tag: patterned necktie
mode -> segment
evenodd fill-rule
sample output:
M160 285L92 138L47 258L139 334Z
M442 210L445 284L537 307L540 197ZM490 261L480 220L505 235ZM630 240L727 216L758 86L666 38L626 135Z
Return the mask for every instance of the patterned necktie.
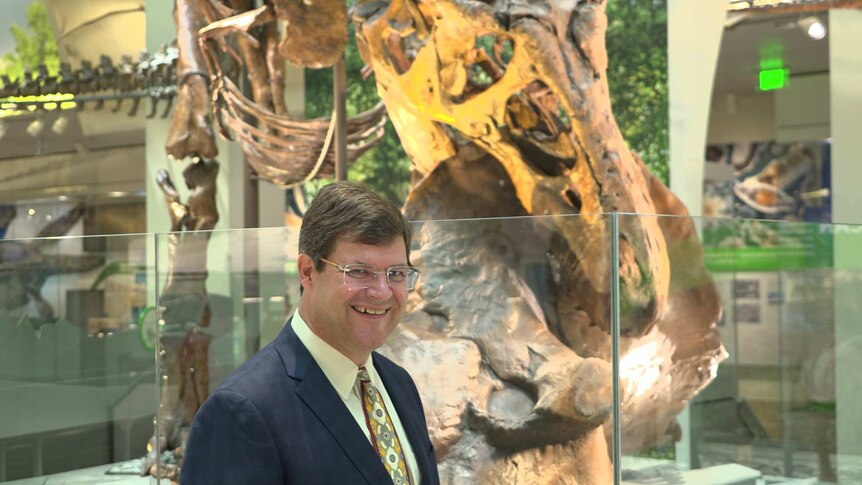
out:
M370 381L368 372L364 367L360 367L358 374L363 400L363 408L366 420L366 424L370 432L372 442L386 469L395 485L410 485L410 481L402 448L394 427L383 400L375 386Z

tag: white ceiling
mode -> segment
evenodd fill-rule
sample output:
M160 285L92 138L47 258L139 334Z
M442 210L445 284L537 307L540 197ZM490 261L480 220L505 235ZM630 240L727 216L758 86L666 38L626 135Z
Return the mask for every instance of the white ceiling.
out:
M144 0L44 0L47 12L58 40L58 51L62 60L74 67L80 66L82 60L87 60L98 66L101 55L107 55L116 64L120 62L123 56L130 56L134 61L144 49L146 44L146 16ZM143 116L129 117L124 115L125 111L110 116L107 111L94 114L89 111L80 113L79 119L84 136L94 136L144 129Z
M75 66L80 65L81 60L88 60L98 65L100 55L108 55L117 63L123 55L130 55L134 60L145 47L146 12L144 0L44 0L47 12L58 41L58 49L61 59Z
M731 26L725 29L719 54L713 95L721 95L729 93L740 95L756 93L761 60L777 51L792 76L815 73L824 73L829 71L829 34L822 40L813 40L797 25L800 15L749 14L742 19L737 16L746 14L729 13L728 22ZM826 12L818 14L825 23L828 19Z

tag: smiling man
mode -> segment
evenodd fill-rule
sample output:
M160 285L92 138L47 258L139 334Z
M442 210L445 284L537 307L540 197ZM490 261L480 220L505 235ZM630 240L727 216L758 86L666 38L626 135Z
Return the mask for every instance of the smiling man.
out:
M299 308L277 338L231 374L206 401L195 417L187 444L181 478L183 484L424 484L439 484L436 461L416 386L406 371L374 351L381 346L401 320L408 293L414 289L420 272L409 264L410 226L395 205L358 184L341 182L322 188L306 213L301 228L297 265L302 289Z

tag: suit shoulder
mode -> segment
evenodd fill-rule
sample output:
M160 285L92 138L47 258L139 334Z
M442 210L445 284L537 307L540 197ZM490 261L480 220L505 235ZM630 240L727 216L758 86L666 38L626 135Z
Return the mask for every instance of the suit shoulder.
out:
M232 391L254 401L258 398L265 395L271 387L287 377L284 371L282 360L271 344L259 351L227 376L214 392L225 391Z

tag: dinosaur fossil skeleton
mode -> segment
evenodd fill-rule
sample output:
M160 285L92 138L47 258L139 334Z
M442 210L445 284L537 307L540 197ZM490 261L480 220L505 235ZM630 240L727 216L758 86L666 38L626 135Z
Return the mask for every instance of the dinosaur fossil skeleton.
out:
M217 2L179 0L175 9L180 50L178 73L180 96L179 106L173 118L167 146L168 153L178 159L196 155L213 158L216 152L212 130L212 118L216 121L223 137L235 140L241 145L249 163L260 176L278 185L294 185L318 176L332 176L334 172L334 153L330 143L335 119L299 120L289 117L283 98L284 84L283 66L285 59L304 67L328 66L341 55L346 41L346 16L344 5L332 2L313 9L297 8L289 2L281 2L246 11L247 2L233 1L228 7ZM383 104L379 104L347 120L348 162L353 161L382 138L385 115ZM231 67L245 66L252 96L247 98L231 77ZM289 21L290 31L280 43L274 22L277 18ZM300 39L314 39L314 48L301 44Z
M111 58L103 55L96 67L89 61L83 61L79 67L74 69L67 63L62 63L58 75L49 75L47 68L43 64L34 71L25 71L21 79L13 80L6 75L1 76L0 98L6 110L11 107L22 109L32 106L38 109L57 101L35 99L21 100L20 97L59 94L71 94L79 111L92 104L97 109L103 109L106 101L116 101L111 112L119 112L125 100L132 102L127 115L137 117L142 99L150 99L150 109L147 114L147 118L154 118L160 110L164 118L170 113L176 89L175 65L178 48L165 46L154 54L142 52L134 62L130 56L124 56L116 65ZM160 103L165 105L159 110Z
M610 472L606 433L610 411L610 220L603 212L687 215L683 205L626 146L611 111L606 72L604 0L477 1L467 0L363 0L350 11L361 55L374 73L381 99L415 168L415 182L404 209L412 219L537 215L546 259L550 302L543 312L536 309L536 296L514 268L511 252L493 251L505 230L492 226L424 223L417 233L417 262L423 265L423 282L411 300L412 313L390 340L387 351L410 368L427 402L426 410L444 481L451 483L608 483ZM257 9L242 1L178 0L176 10L180 41L179 104L167 150L176 157L213 154L208 102L211 88L216 122L236 138L262 175L282 184L294 169L279 159L280 141L295 136L275 93L280 93L279 56L293 55L294 62L310 66L325 65L341 52L343 1L326 0L310 5L274 0ZM675 415L711 378L724 353L714 326L721 312L718 294L706 270L693 225L686 217L620 216L618 234L621 305L622 360L643 354L649 357L623 368L623 427L628 450L670 439ZM221 67L232 59L243 59L248 70L253 103L240 97L230 71ZM635 370L646 360L661 376L642 389ZM284 20L295 43L277 41L273 20ZM370 121L359 132L377 129Z
M212 316L206 287L207 271L207 247L211 233L219 219L216 207L215 190L219 164L213 160L199 160L185 167L183 177L191 194L184 204L167 171L159 170L157 180L169 209L172 232L166 236L168 259L167 278L159 298L160 313L159 358L162 389L160 404L161 415L156 432L147 445L148 454L142 465L142 473L173 479L178 477L178 467L160 463L159 458L163 451L180 447L183 439L182 430L209 394L209 374L208 351L211 336L203 331L210 323Z

